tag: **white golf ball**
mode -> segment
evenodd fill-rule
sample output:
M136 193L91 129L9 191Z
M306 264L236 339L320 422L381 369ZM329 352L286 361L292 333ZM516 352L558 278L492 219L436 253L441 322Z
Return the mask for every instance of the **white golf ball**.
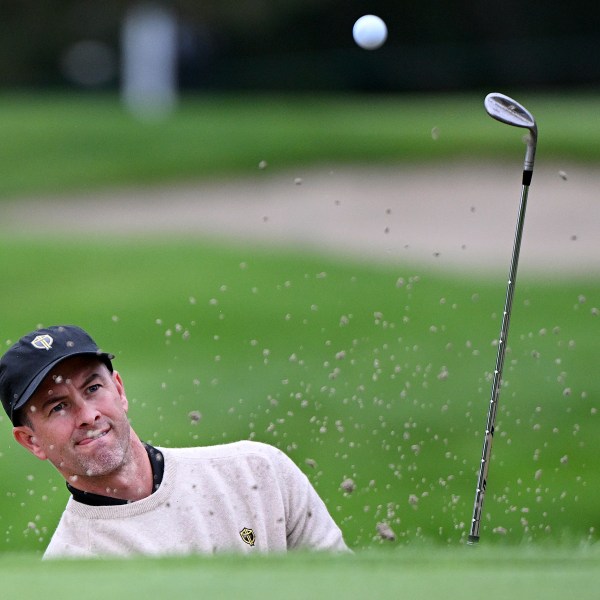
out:
M363 49L372 50L379 48L383 45L387 38L387 27L385 23L380 17L368 14L361 17L356 21L353 27L353 36L356 43Z

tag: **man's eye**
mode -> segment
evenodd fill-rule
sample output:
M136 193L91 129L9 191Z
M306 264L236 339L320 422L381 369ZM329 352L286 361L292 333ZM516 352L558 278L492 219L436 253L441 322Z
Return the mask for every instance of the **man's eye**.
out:
M89 393L93 393L97 391L101 387L100 384L94 384L87 388Z
M50 409L50 414L60 412L65 409L65 404L64 402L60 402L56 404Z

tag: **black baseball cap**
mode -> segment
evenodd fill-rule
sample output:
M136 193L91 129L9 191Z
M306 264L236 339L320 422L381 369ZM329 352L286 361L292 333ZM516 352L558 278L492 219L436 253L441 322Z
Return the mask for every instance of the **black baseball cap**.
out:
M104 362L112 373L113 369L111 361L115 355L102 352L87 332L77 326L63 325L38 329L24 336L0 358L0 397L4 409L14 425L18 425L16 412L26 404L46 376L58 363L67 358L78 355L94 355Z

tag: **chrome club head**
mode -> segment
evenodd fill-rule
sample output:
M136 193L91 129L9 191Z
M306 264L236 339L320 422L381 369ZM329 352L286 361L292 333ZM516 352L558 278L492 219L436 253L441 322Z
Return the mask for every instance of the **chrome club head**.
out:
M535 119L531 113L516 101L505 95L500 93L491 93L486 96L484 103L485 108L489 115L497 120L513 126L521 127L531 129L536 129Z
M520 104L511 98L501 93L490 93L485 97L484 106L487 113L493 118L499 121L512 126L529 129L530 135L527 144L527 151L524 166L524 171L532 171L535 157L535 153L537 141L537 127L534 116L525 108Z

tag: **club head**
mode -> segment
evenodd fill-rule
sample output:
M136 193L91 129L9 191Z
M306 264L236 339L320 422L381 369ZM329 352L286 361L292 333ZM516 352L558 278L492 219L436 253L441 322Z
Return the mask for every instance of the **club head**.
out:
M499 93L489 93L484 100L484 105L487 112L491 117L497 120L510 125L530 129L535 129L536 125L535 120L532 114L520 104L506 95Z
M531 113L520 104L511 98L501 93L490 93L485 97L484 106L487 113L493 118L503 123L513 126L528 129L530 133L525 161L524 170L530 172L533 170L533 166L537 141L537 125L535 119Z

